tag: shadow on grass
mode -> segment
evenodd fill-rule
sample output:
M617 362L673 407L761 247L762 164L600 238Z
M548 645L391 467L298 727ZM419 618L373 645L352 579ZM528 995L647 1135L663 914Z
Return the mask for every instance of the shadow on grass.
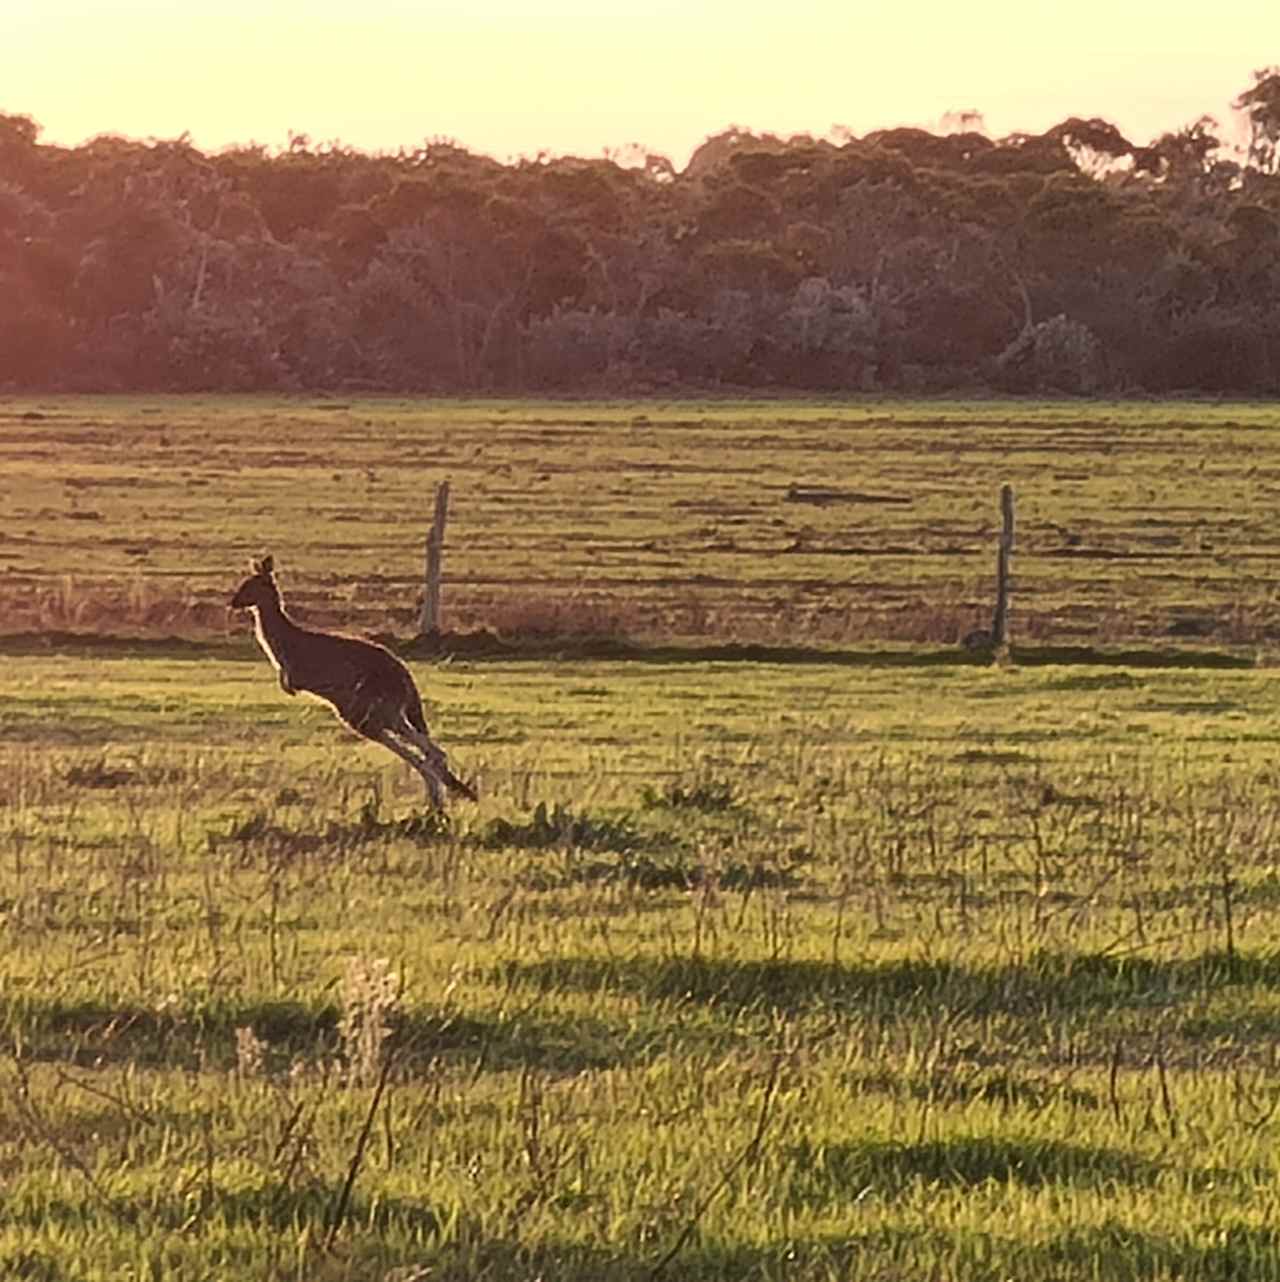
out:
M265 1070L285 1072L297 1061L317 1069L343 1063L337 1006L274 1002L208 1008L194 1012L155 1011L139 1005L14 1001L0 997L0 1023L11 1044L17 1040L26 1058L89 1067L125 1062L140 1066L233 1070L237 1061L237 1030L248 1026L262 1045ZM410 1010L387 1019L400 1071L411 1077L430 1070L441 1061L460 1061L488 1071L533 1067L555 1072L577 1072L611 1067L632 1057L625 1035L601 1020L542 1018L526 1013L517 1016L485 1018Z
M61 1199L31 1200L6 1215L6 1223L37 1230L51 1224L72 1230L85 1228L86 1219L106 1212L114 1221L149 1232L168 1230L190 1233L204 1220L216 1223L220 1232L242 1226L295 1235L301 1226L311 1226L313 1236L322 1238L338 1206L341 1184L317 1180L300 1180L297 1186L282 1184L278 1179L248 1180L231 1189L219 1184L216 1166L202 1172L202 1178L178 1180L171 1196L145 1199L145 1209L136 1196L110 1197L107 1204L91 1200L81 1203ZM378 1234L399 1234L420 1239L439 1236L445 1220L423 1200L383 1195L368 1197L355 1193L349 1200L344 1222Z
M524 1245L503 1239L484 1241L462 1250L448 1246L420 1261L432 1282L506 1282L512 1278L554 1277L561 1282L631 1282L678 1279L682 1282L775 1282L830 1282L834 1278L894 1282L916 1279L962 1279L966 1282L1008 1282L1009 1278L1089 1279L1093 1282L1154 1282L1175 1278L1208 1282L1277 1282L1280 1278L1280 1230L1252 1224L1218 1226L1194 1236L1150 1233L1117 1223L1076 1229L1045 1238L1038 1233L1021 1240L981 1231L891 1226L816 1240L789 1233L764 1246L746 1246L697 1235L659 1273L654 1270L662 1248L651 1255L619 1254L575 1244Z
M1118 1149L1046 1139L1009 1139L991 1136L972 1136L921 1142L857 1141L820 1146L804 1142L786 1153L788 1163L797 1173L790 1194L802 1205L815 1209L844 1204L872 1190L879 1196L895 1196L910 1185L973 1186L991 1182L1029 1187L1058 1186L1097 1187L1118 1184L1149 1186L1159 1178L1161 1166Z
M777 1242L749 1246L696 1235L664 1267L656 1267L666 1253L666 1238L660 1238L651 1253L613 1251L581 1243L531 1242L466 1234L463 1241L419 1254L413 1266L384 1274L388 1282L509 1282L513 1279L554 1278L561 1282L658 1282L659 1278L682 1282L830 1282L834 1278L887 1282L903 1282L907 1279L962 1279L966 1282L1008 1282L1009 1278L1084 1279L1099 1282L1153 1282L1175 1278L1200 1282L1273 1282L1280 1277L1276 1230L1244 1224L1191 1237L1132 1231L1120 1224L1071 1231L1054 1238L1021 1240L972 1230L952 1231L893 1227L875 1233L818 1241L779 1234ZM381 1256L369 1235L353 1241L352 1261L364 1246L371 1262ZM672 1241L682 1226L675 1220L662 1226ZM332 1277L382 1276L372 1272L340 1272Z
M1126 1008L1155 1009L1234 984L1280 986L1280 955L1210 953L1187 959L1165 960L1100 955L1042 954L1025 962L967 966L946 961L904 960L845 964L816 961L724 961L699 958L628 959L564 958L528 963L506 963L494 981L521 983L540 991L567 989L595 993L612 988L656 1001L694 1002L735 1012L768 1011L797 1014L814 1009L845 1009L894 1018L917 1018L923 1010L949 1015L1002 1014L1029 1019Z
M1254 1224L1230 1223L1202 1232L1197 1240L1134 1231L1120 1224L1069 1231L1034 1250L1039 1263L1035 1276L1066 1277L1065 1270L1103 1282L1126 1282L1162 1278L1197 1279L1201 1282L1273 1282L1280 1277L1280 1229Z
M506 1282L542 1278L566 1282L722 1282L726 1279L829 1279L831 1274L795 1272L801 1257L792 1243L760 1247L693 1240L660 1269L658 1265L668 1248L660 1237L651 1253L555 1239L543 1240L495 1235L482 1221L460 1217L447 1225L429 1208L402 1198L352 1198L347 1223L330 1249L319 1249L329 1229L323 1189L318 1196L289 1194L270 1210L270 1191L248 1195L247 1214L240 1209L246 1198L215 1192L207 1211L216 1226L219 1276L263 1278L264 1251L271 1248L294 1264L300 1237L312 1242L305 1275L311 1282L353 1282L354 1278L391 1282ZM0 1242L0 1272L4 1277L42 1282L69 1282L82 1274L63 1269L61 1250L29 1246L8 1252ZM173 1276L172 1264L188 1262L191 1276L208 1276L208 1245L199 1236L202 1216L198 1197L191 1213L171 1227L182 1232L164 1243L165 1276ZM47 1224L57 1232L58 1247L81 1241L90 1233L120 1233L121 1221L106 1219L103 1206L53 1205ZM177 1213L166 1204L146 1225L123 1221L135 1235L169 1228ZM679 1218L661 1226L673 1240L683 1226ZM805 1261L830 1257L830 1251L804 1249ZM139 1260L152 1256L151 1247L139 1245ZM28 1232L39 1232L42 1225L23 1223Z
M745 1014L855 1013L889 1022L996 1015L1042 1024L1043 1020L1169 1008L1232 985L1280 987L1280 956L1205 956L1168 962L1089 956L1044 956L1022 965L968 966L912 960L844 965L810 961L735 962L694 959L566 959L505 963L489 977L495 986L583 994L626 993L656 1004L653 1027L573 1015L544 1015L534 1009L482 1016L410 1008L388 1019L404 1073L416 1076L442 1060L468 1063L480 1071L532 1066L555 1072L587 1071L633 1062L651 1055L655 1030L663 1025L661 1006L699 1004L734 1019ZM287 1001L212 1005L192 1010L157 1010L133 1003L71 1002L0 996L0 1029L9 1045L19 1044L28 1058L86 1066L130 1062L145 1066L234 1068L237 1030L248 1026L262 1043L268 1070L286 1071L296 1059L313 1067L342 1063L338 1006ZM712 1030L681 1033L682 1040L720 1037ZM1257 1031L1269 1037L1275 1021L1265 1019ZM1207 1038L1219 1028L1217 1021L1202 1026ZM1197 1025L1186 1025L1181 1035L1196 1037Z
M964 1106L980 1102L1010 1110L1019 1109L1038 1112L1056 1103L1086 1111L1099 1111L1108 1106L1104 1098L1093 1091L1006 1070L984 1070L976 1072L938 1070L928 1074L884 1070L872 1073L851 1074L847 1076L848 1085L860 1092L881 1094L947 1106Z
M689 891L706 886L725 891L792 888L801 882L789 866L768 859L752 863L736 861L709 870L696 859L677 852L668 852L658 857L628 853L618 860L576 859L571 862L561 861L553 866L529 866L516 875L515 881L523 888L542 893L580 885L622 886L639 891Z
M964 650L960 646L908 649L783 646L738 642L642 644L614 638L505 638L488 631L402 638L382 634L375 638L408 659L611 661L664 664L719 662L788 665L827 665L868 668L969 668L990 666L995 660L989 652ZM175 637L133 638L66 632L0 634L0 654L18 657L63 654L119 658L183 658L204 657L261 662L260 651L242 638L231 640L193 640ZM1088 666L1152 669L1247 669L1256 666L1251 656L1205 649L1137 648L1108 649L1088 646L1016 645L1010 648L1009 661L1018 666Z
M367 845L399 838L422 846L447 842L452 834L449 816L441 812L427 811L399 819L384 819L376 802L366 802L354 820L346 823L331 819L324 822L291 826L275 822L267 812L255 811L242 820L229 822L224 830L209 830L206 834L206 848L212 855L224 848L232 848L244 859L253 851L260 851L276 859L322 853L343 854Z
M513 1279L554 1278L559 1282L725 1282L829 1282L836 1278L897 1282L917 1278L1004 1282L1011 1278L1089 1279L1093 1282L1280 1282L1280 1229L1232 1219L1163 1233L1133 1228L1116 1218L1055 1233L1047 1223L1019 1239L982 1230L895 1224L808 1238L795 1225L766 1243L747 1245L697 1233L667 1258L683 1226L679 1218L667 1216L650 1247L619 1247L567 1241L548 1235L496 1233L484 1220L463 1216L448 1222L427 1203L394 1196L371 1197L357 1190L332 1251L311 1251L307 1276L315 1282L348 1282L355 1277L403 1282L509 1282ZM193 1276L208 1269L202 1222L243 1230L229 1240L219 1232L218 1254L222 1267L244 1277L262 1276L263 1252L272 1240L256 1228L280 1235L282 1256L293 1261L300 1233L316 1244L324 1239L335 1188L317 1184L300 1191L269 1186L240 1193L215 1187L203 1207L198 1193L187 1202L175 1196L157 1206L151 1225L183 1230L156 1243L169 1262L189 1258ZM81 1274L63 1260L88 1233L103 1234L106 1209L88 1201L46 1204L48 1223L57 1233L0 1246L0 1267L6 1276L61 1281ZM1070 1183L1078 1175L1073 1154L1059 1153L1056 1159ZM146 1259L151 1250L139 1241L138 1259ZM44 1224L22 1224L39 1234ZM129 1228L141 1239L144 1225Z
M1276 1282L1280 1277L1280 1231L1265 1225L1228 1223L1164 1234L1129 1227L1117 1219L1045 1236L1041 1231L1021 1240L976 1229L955 1230L889 1226L818 1242L802 1243L796 1248L797 1269L789 1278L960 1279L970 1282L1007 1282L1011 1279L1088 1279L1092 1282L1169 1282L1173 1279L1200 1282ZM762 1271L756 1277L773 1276Z

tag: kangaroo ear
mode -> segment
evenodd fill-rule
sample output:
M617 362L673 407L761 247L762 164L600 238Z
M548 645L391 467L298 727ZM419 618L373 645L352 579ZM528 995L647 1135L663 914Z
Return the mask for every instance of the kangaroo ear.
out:
M273 556L269 554L262 558L257 567L259 573L265 576L269 576L273 574L274 569Z

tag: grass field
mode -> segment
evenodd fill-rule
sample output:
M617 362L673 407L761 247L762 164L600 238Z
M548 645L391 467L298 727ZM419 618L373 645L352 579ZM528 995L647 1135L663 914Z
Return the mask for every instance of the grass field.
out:
M132 398L0 399L0 616L4 628L212 634L226 631L225 594L251 553L273 550L292 600L318 617L350 619L367 630L406 633L418 614L423 538L437 480L452 481L445 601L447 627L661 637L676 635L827 644L890 640L949 644L989 618L1000 483L1017 490L1017 635L1025 641L1096 645L1167 639L1256 647L1275 637L1270 567L1280 542L1280 465L1272 444L1273 408L1235 405L946 402L624 404Z
M0 1276L42 1279L676 1279L1280 1279L1279 697L1265 659L1270 591L1264 568L1277 463L1259 409L1059 406L805 407L459 406L17 401L0 430L9 635L0 644ZM421 811L421 786L387 752L352 739L322 709L287 699L222 607L248 553L273 547L303 608L404 628L385 596L411 590L425 493L447 471L457 494L445 592L469 626L619 632L662 640L625 661L551 655L414 660L434 731L482 797L439 821ZM933 639L986 616L995 484L1019 488L1018 612L1030 662L989 665ZM446 459L373 470L395 503L344 527L334 513L356 493L309 502L322 451L344 452L347 479L397 455L386 442L412 421L436 427ZM760 555L703 547L677 496L736 503ZM520 472L542 449L553 503L462 460L484 438ZM770 639L790 662L729 662L671 637ZM1146 544L1131 486L1143 470L1163 476L1164 545ZM912 503L788 503L789 483L910 495ZM824 551L767 552L766 513L811 524ZM630 528L614 493L648 433L653 466ZM1081 637L1129 648L1126 662L1050 662ZM829 584L840 615L823 616L784 573ZM1087 477L1067 486L1081 518L1050 504L1049 467ZM1081 534L1070 555L1049 556L1050 521ZM821 448L834 419L856 466ZM892 528L893 555L849 552ZM707 463L713 421L734 449ZM569 469L598 456L595 491Z

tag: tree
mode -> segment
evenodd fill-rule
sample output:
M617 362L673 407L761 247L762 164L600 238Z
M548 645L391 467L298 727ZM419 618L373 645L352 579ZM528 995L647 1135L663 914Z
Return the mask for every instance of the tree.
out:
M1280 174L1280 67L1274 66L1253 72L1254 85L1239 95L1232 105L1245 114L1249 125L1250 137L1247 154L1249 166L1266 175Z
M205 156L186 138L142 141L106 136L74 148L43 145L30 117L0 114L0 382L18 386L145 387L363 386L441 391L648 386L665 380L787 387L971 387L978 381L1084 390L1099 378L1125 385L1269 388L1280 363L1280 69L1263 70L1236 102L1251 126L1247 163L1225 155L1208 116L1137 148L1107 121L1073 115L1043 133L990 140L971 117L956 117L941 134L915 128L788 139L734 128L707 140L683 172L639 149L598 159L539 157L508 165L439 139L393 155L370 155L296 135L283 150L249 147Z
M65 307L69 283L74 270L55 239L53 217L43 204L8 182L0 181L0 384L38 383L50 380L63 363L73 335Z
M1179 130L1162 134L1151 145L1133 150L1134 173L1146 175L1181 194L1197 189L1212 170L1213 159L1220 150L1221 143L1217 133L1217 122L1207 114Z

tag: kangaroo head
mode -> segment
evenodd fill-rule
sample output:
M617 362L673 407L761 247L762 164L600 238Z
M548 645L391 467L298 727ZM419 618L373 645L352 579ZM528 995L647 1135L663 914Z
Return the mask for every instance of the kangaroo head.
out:
M274 564L272 555L267 555L259 560L251 560L250 564L252 573L241 584L232 597L230 604L233 609L248 609L279 601L279 590L274 577Z

